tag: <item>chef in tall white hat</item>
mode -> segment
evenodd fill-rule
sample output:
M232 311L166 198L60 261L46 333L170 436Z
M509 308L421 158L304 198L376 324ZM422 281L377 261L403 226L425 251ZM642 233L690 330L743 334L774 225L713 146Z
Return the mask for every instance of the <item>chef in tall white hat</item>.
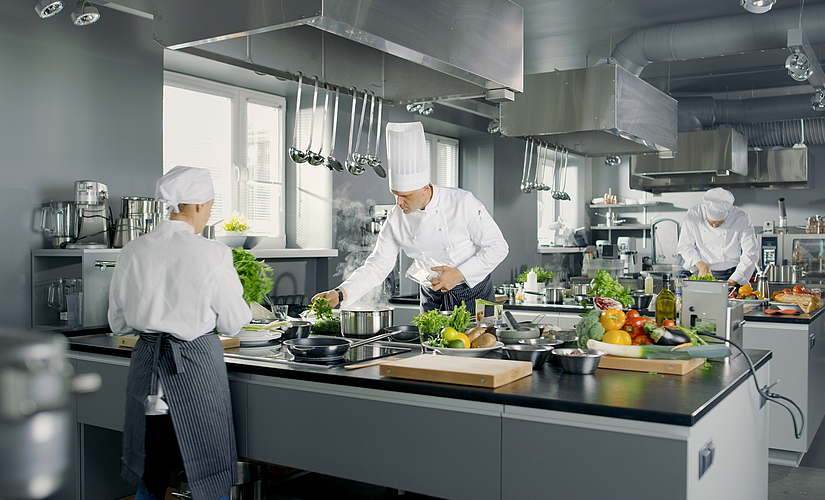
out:
M155 197L169 206L169 219L161 221L151 232L127 243L119 254L109 289L108 323L115 334L138 334L139 338L132 351L127 381L121 476L137 488L136 500L151 500L165 497L171 472L184 470L194 498L227 499L230 489L237 481L237 457L228 382L221 341L215 333L234 335L252 319L251 311L243 298L243 288L234 266L231 250L222 243L204 238L200 234L209 219L215 195L209 170L178 165L157 181Z
M722 188L712 188L704 194L703 201L689 209L681 228L677 249L684 261L683 266L697 276L704 276L710 274L717 280L727 280L730 285L739 286L746 284L753 274L758 258L758 245L750 215L734 206L734 195L729 191Z
M499 228L482 203L469 192L461 189L431 185L424 130L421 123L387 123L386 132L389 188L397 201L379 234L375 248L366 261L335 289L317 294L313 299L320 297L328 299L333 307L340 303L346 308L382 283L395 266L399 250L403 250L414 262L405 275L420 283L420 303L422 310L451 310L463 301L468 310L475 312L475 299L494 301L494 290L489 273L507 257L509 248Z

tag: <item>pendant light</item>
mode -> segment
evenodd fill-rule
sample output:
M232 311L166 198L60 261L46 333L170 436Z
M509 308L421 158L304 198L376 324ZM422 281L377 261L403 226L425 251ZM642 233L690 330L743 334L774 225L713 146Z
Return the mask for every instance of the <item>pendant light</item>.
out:
M772 8L776 1L777 0L740 0L740 4L743 8L751 13L760 14L767 12Z

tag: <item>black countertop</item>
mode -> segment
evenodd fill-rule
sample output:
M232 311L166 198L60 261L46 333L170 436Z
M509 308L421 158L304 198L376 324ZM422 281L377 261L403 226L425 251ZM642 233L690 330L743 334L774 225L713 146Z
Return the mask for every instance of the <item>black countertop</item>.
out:
M440 383L412 381L381 376L377 366L353 370L336 367L297 366L293 363L279 363L265 359L225 357L229 372L245 373L439 397L585 414L685 426L692 426L741 383L752 383L747 361L743 355L737 353L726 361L711 361L683 376L607 369L599 369L592 375L567 374L549 361L541 370L534 370L532 375L495 389ZM69 337L70 350L129 358L132 350L117 346L117 337L104 334ZM756 367L760 367L771 359L771 351L747 350ZM492 352L488 357L502 357L501 352ZM239 353L239 349L227 349L228 354ZM416 347L409 355L420 353Z

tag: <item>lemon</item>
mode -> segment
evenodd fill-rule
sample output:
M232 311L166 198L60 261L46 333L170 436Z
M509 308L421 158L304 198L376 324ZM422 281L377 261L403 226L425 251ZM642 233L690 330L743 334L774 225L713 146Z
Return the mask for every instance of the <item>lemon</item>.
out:
M456 339L459 332L451 327L447 327L442 330L441 335L444 340L448 342L452 341Z
M613 344L622 345L632 345L632 339L629 334L629 333L623 330L612 330L606 332L603 337L602 342Z

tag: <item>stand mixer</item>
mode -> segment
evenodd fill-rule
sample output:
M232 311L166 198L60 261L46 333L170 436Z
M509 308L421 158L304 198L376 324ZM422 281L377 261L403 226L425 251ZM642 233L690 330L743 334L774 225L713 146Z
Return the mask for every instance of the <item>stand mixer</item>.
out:
M75 240L66 244L66 248L110 248L109 232L110 218L108 212L108 188L104 183L88 180L75 181L74 187L75 197L75 204L77 208L77 228Z

